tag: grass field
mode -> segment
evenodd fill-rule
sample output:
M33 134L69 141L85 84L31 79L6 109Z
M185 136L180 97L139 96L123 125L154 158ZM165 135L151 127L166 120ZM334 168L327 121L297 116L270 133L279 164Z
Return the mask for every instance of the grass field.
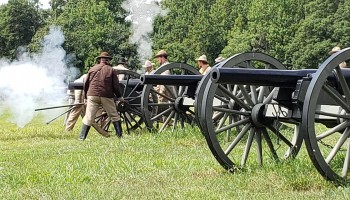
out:
M197 127L189 127L184 130L155 134L144 132L136 132L119 139L115 137L103 138L93 128L90 132L87 140L83 142L77 140L81 125L79 121L72 133L64 132L63 119L56 120L53 124L47 125L38 117L22 129L4 120L0 120L0 199L350 199L350 187L337 187L323 179L318 173L309 159L304 146L295 160L277 163L266 163L261 167L249 167L245 170L234 175L226 171L216 162ZM8 116L1 115L2 119Z

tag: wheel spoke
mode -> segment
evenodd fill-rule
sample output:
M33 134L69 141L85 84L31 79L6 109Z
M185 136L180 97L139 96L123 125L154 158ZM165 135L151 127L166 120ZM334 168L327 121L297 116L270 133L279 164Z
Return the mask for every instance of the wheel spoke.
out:
M231 152L243 137L248 131L251 127L251 126L250 122L249 124L246 124L241 131L236 137L233 141L225 151L224 153L227 155L231 153Z
M281 132L276 129L274 128L276 127L274 127L270 125L270 126L267 127L280 139L291 148L293 147L293 145L288 139L283 136Z
M173 86L163 85L167 91L171 94L172 98L177 98L178 97L175 86Z
M221 108L214 106L213 109L213 111L217 111L221 112L230 113L236 115L250 116L251 115L251 111L243 111L245 112L233 110L231 109Z
M258 103L258 97L257 92L256 88L257 90L256 86L251 85L250 88L251 94L251 98L254 104L254 105Z
M127 96L128 97L130 97L131 93L132 95L141 84L141 82L137 83L136 85Z
M262 103L264 99L265 95L266 90L267 92L267 87L265 86L260 86L260 89L258 97L258 103Z
M220 129L224 124L227 119L228 115L227 113L224 113L224 115L220 120L216 130Z
M185 120L188 116L183 114L181 114L181 118L180 116L181 120L180 119L181 128L184 128L184 124Z
M129 125L130 123L128 119L125 114L126 113L123 113L125 122L127 129L128 134L130 134L130 131L128 123Z
M248 93L249 92L245 89L247 88L241 85L239 85L240 91L241 91L244 98L249 106L252 107L254 106L254 104Z
M153 121L154 121L159 118L161 117L172 110L174 109L171 107L162 112L150 119Z
M266 104L271 102L273 97L273 94L276 88L275 87L263 101L263 104Z
M261 129L263 136L269 148L271 153L272 153L273 158L276 160L278 160L278 155L270 137L266 129L264 128L262 129Z
M251 148L255 133L256 129L254 127L250 129L250 131L247 142L246 143L246 144L242 158L241 163L242 168L244 166L245 166L249 153Z
M244 118L246 119L243 119L234 123L224 127L215 131L216 135L217 134L224 131L228 130L234 127L239 126L248 122L250 122L250 119L248 118Z
M242 107L247 110L250 110L250 107L247 105L241 100L235 96L229 91L221 85L219 84L218 88L225 94L230 98L234 100L238 104Z
M141 111L135 108L130 107L128 110L132 113L138 115L138 116L142 116L143 114Z
M165 128L170 122L170 121L172 118L175 112L174 109L167 118L165 122L163 124L160 130L159 129L159 133L163 131Z
M174 102L160 102L158 103L148 103L148 106L159 106L157 107L162 106L170 106L174 105Z
M176 111L174 118L173 127L172 131L174 131L176 127L178 122L179 115Z
M319 140L320 140L329 136L333 134L334 133L338 132L345 129L346 127L350 126L350 122L346 121L347 122L341 122L343 123L339 124L334 127L329 129L323 133L316 136L316 139Z
M327 112L319 111L314 111L316 112L314 113L319 115L332 117L341 118L345 119L350 120L350 116L348 115L336 114Z
M152 92L165 98L170 101L175 101L175 99L161 93L157 91L152 88L151 89Z
M127 91L127 86L129 85L130 75L128 74L125 76L127 77L126 84L124 87L123 95L121 96L125 97L126 89Z
M108 131L109 127L111 123L111 122L110 118L107 118L107 119L104 123L103 127L101 127L103 130Z
M348 105L344 100L344 99L335 94L332 90L330 86L326 85L322 85L324 86L322 87L326 93L332 97L334 101L340 105L345 111L346 109L346 112L350 112L350 107Z
M342 135L333 148L325 160L328 165L331 161L339 151L341 147L345 142L348 138L350 134L350 130L347 128L345 132Z
M335 69L338 76L338 79L342 90L345 96L345 98L348 106L349 104L350 106L350 91L348 85L342 72L339 66L338 65Z
M219 100L224 103L223 105L230 103L229 102L229 100L225 99L225 98L215 94L215 98Z
M125 113L131 118L132 122L133 120L134 122L137 126L138 127L142 128L141 127L141 124L136 120L134 116L128 113ZM142 115L137 115L140 116Z
M263 161L262 160L262 144L261 131L259 130L257 130L255 136L255 137L257 144L257 158L259 165L262 165Z

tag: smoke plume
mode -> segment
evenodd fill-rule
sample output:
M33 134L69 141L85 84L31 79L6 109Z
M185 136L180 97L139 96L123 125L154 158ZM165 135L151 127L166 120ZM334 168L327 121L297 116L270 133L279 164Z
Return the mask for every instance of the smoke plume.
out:
M66 97L67 86L65 82L68 74L78 74L78 69L69 66L66 61L73 59L69 55L67 56L65 51L61 46L64 41L64 37L63 33L59 27L51 27L48 35L45 36L42 43L41 53L33 54L28 53L25 48L19 48L18 53L17 60L10 62L5 59L0 59L0 115L4 112L10 112L11 116L8 120L16 124L20 127L23 127L33 119L38 113L34 111L36 108L44 106L61 105L65 101ZM58 111L52 110L46 112L42 112L46 117L50 117L56 115Z
M145 60L152 57L152 42L149 36L149 34L153 32L153 22L154 18L158 15L165 16L168 12L168 10L163 10L161 7L161 0L128 0L123 2L122 7L131 14L125 18L126 21L130 21L132 24L133 33L130 38L130 42L138 44L138 54L141 60Z

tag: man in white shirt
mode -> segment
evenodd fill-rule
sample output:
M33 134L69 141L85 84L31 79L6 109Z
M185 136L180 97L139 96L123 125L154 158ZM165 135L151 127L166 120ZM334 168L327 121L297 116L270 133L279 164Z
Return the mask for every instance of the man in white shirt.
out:
M208 63L206 55L201 55L200 57L196 59L198 65L200 69L199 68L199 72L203 75L206 75L210 70L211 68Z
M121 57L118 61L117 66L116 66L111 67L116 70L128 70L127 65L128 67L127 60L127 59L123 57ZM119 81L123 80L125 75L123 74L119 74L118 77Z

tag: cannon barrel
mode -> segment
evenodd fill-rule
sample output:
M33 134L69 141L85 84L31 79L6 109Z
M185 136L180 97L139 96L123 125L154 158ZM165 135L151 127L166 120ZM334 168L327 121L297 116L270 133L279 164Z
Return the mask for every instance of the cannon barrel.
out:
M297 81L303 78L308 76L308 74L312 74L316 72L316 69L294 70L289 70L267 69L258 69L236 68L215 68L211 73L211 78L213 82L227 84L247 84L254 85L267 86L282 87L295 88Z
M69 82L68 87L69 90L79 89L78 90L80 89L81 91L83 88L83 83L81 82Z
M77 90L82 90L84 86L85 85L81 82L70 82L68 85L68 89L72 90L76 89ZM126 84L130 87L135 86L140 83L140 80L138 79L129 79L128 81L126 80L122 80L118 82L121 84L126 85Z
M198 83L202 78L204 76L200 75L166 75L152 74L150 75L142 75L140 78L142 84L146 84L165 85L186 86L197 86Z

